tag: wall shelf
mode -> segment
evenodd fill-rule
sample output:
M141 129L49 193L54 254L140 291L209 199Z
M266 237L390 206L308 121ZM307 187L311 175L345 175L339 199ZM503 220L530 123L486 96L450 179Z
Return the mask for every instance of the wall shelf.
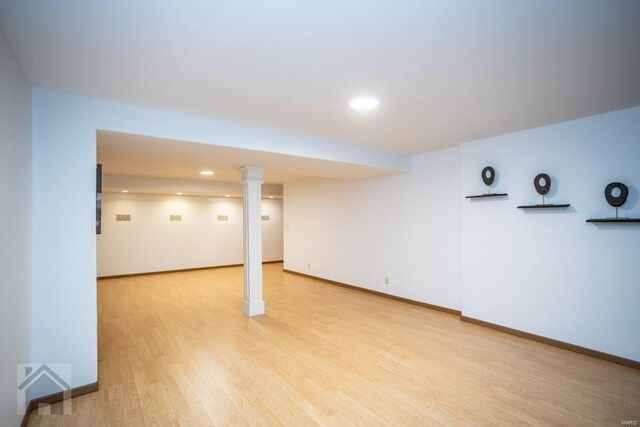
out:
M522 209L535 209L556 208L563 208L570 207L570 204L538 204L534 205L522 205L517 207L517 208Z
M596 219L587 219L586 222L589 223L616 223L620 224L635 223L640 223L640 218L598 218Z
M483 198L500 197L504 197L509 195L506 193L487 193L489 194L473 195L464 197L468 199Z

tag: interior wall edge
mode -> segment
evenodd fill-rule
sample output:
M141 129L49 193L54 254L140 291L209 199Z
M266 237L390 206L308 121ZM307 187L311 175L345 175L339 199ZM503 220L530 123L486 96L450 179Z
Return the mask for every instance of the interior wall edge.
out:
M414 156L412 172L397 175L346 181L308 178L284 183L284 268L413 300L428 301L440 306L460 309L461 253L459 148L456 147Z
M38 409L40 405L45 404L51 405L63 401L65 392L61 391L40 397L31 399L27 405L27 409L20 425L20 427L27 427L29 422L30 416L32 412ZM99 389L99 381L72 388L68 391L70 398L74 398L98 391Z
M588 348L538 335L489 322L466 316L462 313L460 320L466 322L530 340L578 353L609 362L640 370L640 361L634 360L611 354Z
M98 276L96 280L102 280L120 278L135 277L160 274L185 272L216 269L236 267L241 267L245 264L228 264L226 265L206 266L193 268L170 270L155 271L135 273L118 275L104 276ZM275 260L271 261L263 261L262 264L267 264L282 263L284 260Z
M311 275L288 269L283 269L284 272L324 282L325 283L350 289L367 293L414 305L459 316L461 315L460 310L411 299L398 296L393 294L381 292L366 288L345 283L328 279L318 276Z
M20 418L17 413L18 401L16 386L18 364L29 364L34 360L32 354L34 326L38 324L32 321L34 293L32 289L33 277L33 247L32 217L33 209L32 186L33 167L32 122L32 105L31 86L9 41L4 34L4 30L0 27L0 344L0 425L18 425Z

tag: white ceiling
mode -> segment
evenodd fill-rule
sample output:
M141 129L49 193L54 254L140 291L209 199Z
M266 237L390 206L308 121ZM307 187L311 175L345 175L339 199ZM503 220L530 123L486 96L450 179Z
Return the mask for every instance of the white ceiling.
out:
M97 131L97 162L103 165L103 174L167 178L216 182L240 182L240 175L237 169L242 166L249 165L265 167L265 184L279 184L298 177L319 177L341 179L357 179L396 173L397 171L368 166L252 150L226 147L108 131ZM213 176L201 176L200 171L206 169L215 171Z
M145 0L114 1L96 0L4 0L0 2L0 23L34 86L279 129L408 153L417 153L450 146L467 141L640 104L640 0L437 0L330 0L316 1L284 0L193 0L171 1ZM347 109L348 99L355 94L375 94L382 100L379 110L358 114Z

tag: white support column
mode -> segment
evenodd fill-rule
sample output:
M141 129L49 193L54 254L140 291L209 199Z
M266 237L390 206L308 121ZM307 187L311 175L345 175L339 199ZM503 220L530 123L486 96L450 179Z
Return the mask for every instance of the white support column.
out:
M264 181L263 174L265 169L260 167L244 166L238 169L241 174L241 181L243 188L244 200L244 212L243 216L244 230L244 294L243 307L245 315L252 316L264 314L265 307L262 295L262 246L261 223L261 186Z

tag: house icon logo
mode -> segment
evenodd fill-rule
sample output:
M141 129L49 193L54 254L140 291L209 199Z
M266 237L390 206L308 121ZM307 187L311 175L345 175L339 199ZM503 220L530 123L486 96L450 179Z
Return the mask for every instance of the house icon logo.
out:
M63 397L63 414L68 415L72 413L71 408L71 364L17 364L17 410L18 415L25 415L28 403L30 399L61 393ZM40 413L50 413L50 408L48 405L44 408L40 408Z

